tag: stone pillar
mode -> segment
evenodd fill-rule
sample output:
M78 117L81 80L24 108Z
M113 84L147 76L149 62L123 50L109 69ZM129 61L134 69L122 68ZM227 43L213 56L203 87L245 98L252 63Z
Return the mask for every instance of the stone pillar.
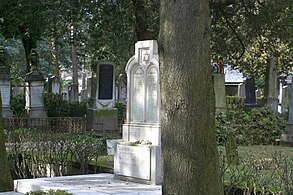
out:
M32 50L29 57L30 61L30 72L26 74L25 83L25 91L26 107L28 114L29 118L45 118L47 117L47 113L44 106L44 99L43 95L44 89L44 84L45 80L44 78L38 70L38 56L35 50L33 48Z
M214 87L215 99L215 104L216 112L225 112L227 108L226 103L226 96L225 79L225 75L223 74L213 74Z
M44 87L44 83L45 79L39 74L35 72L31 72L26 75L25 86L26 107L28 114L29 118L43 118L47 117L47 114L44 105L44 99L43 95Z
M245 92L246 96L245 103L245 107L248 108L256 107L257 106L256 97L255 91L256 91L255 83L254 78L250 77L248 77L246 78L245 87Z
M0 73L0 86L2 101L2 116L5 117L13 117L13 113L11 109L10 110L10 105L11 87L11 79L9 74L6 74Z
M0 49L0 86L1 94L2 100L1 98L2 104L2 116L5 117L13 117L13 113L11 109L10 108L11 86L10 67L6 59L6 55L5 52L4 47L1 46Z
M266 103L273 111L277 112L278 110L278 105L277 86L277 63L275 59L272 58L268 60L268 70L266 79L265 94Z
M291 95L290 100L289 113L288 122L286 126L285 134L282 135L281 139L281 143L284 145L289 145L293 146L293 97L292 93L293 89L293 79L292 77L291 88Z

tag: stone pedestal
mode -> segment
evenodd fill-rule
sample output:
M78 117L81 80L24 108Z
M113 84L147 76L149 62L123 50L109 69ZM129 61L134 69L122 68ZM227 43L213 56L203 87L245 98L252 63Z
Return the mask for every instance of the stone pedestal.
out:
M44 87L44 83L45 79L43 78L41 74L36 71L32 71L26 75L25 86L25 91L26 107L28 114L29 118L45 118L47 117L47 113L45 108L44 107L44 99L43 95Z
M223 74L213 74L214 87L215 99L215 104L216 112L225 112L227 108L226 103L226 96L225 79L225 75Z
M126 121L123 127L123 142L118 143L115 151L114 166L114 172L115 178L154 185L161 184L162 180L161 165L161 137L160 114L160 94L159 71L158 49L156 41L150 40L152 41L141 41L136 43L135 48L135 55L131 58L129 60L126 66L127 80L127 108Z
M2 101L2 116L5 117L13 117L13 113L11 109L10 110L10 105L11 87L11 79L9 74L4 74L0 73L0 86Z

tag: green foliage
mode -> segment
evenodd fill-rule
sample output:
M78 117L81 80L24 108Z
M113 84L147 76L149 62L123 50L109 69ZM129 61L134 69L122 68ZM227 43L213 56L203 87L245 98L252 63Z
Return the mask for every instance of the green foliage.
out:
M293 166L293 153L292 149L288 147L268 146L252 146L246 147L238 147L239 157L239 165L232 165L228 163L226 154L225 153L223 147L219 147L220 161L222 180L225 187L225 194L229 195L232 194L292 194L293 184L292 176L293 174L292 170Z
M274 112L270 109L266 107L260 107L262 108L244 109L235 108L233 109L228 109L227 112L217 114L215 123L216 127L217 137L217 142L222 145L225 144L228 134L231 133L235 135L237 143L241 145L249 145L266 144L270 144L284 132L286 122L286 118Z
M117 108L118 112L118 119L119 119L123 120L125 116L126 108L126 106L121 102L116 102L115 104L115 108Z
M53 190L45 191L37 190L39 191L35 191L26 193L26 195L74 195L71 193L66 192L68 191L60 190Z
M21 93L18 93L18 94L11 96L10 102L11 108L15 117L22 117L26 115L25 104L25 94Z
M54 176L78 174L96 173L97 169L96 165L99 157L107 154L106 142L106 138L100 138L94 135L85 135L69 133L58 133L46 130L26 129L16 129L18 130L6 131L8 147L8 156L11 170L14 179L19 178L30 178L41 177ZM90 164L95 168L90 169Z
M87 109L87 103L85 102L71 101L63 100L62 95L63 94L56 94L48 93L44 93L44 104L47 109L48 118L49 117L84 117L86 113Z

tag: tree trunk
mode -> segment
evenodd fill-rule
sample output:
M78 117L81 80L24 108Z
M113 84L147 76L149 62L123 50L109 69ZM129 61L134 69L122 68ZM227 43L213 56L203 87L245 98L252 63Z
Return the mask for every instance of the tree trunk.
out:
M57 18L53 17L51 23L51 36L50 40L52 52L51 50L51 59L54 70L54 74L59 78L60 77L60 73L58 59L58 52L56 43L57 41L57 32L56 23L56 19Z
M73 80L72 91L73 89L72 94L73 95L72 100L77 101L78 101L78 79L77 62L77 54L76 37L76 27L74 22L72 22L71 27L71 42L72 60L72 65L73 73L72 78Z
M223 187L221 183L217 147L216 142L214 120L215 104L210 63L210 24L209 1L203 0L185 0L179 1L161 0L160 11L160 58L162 110L161 116L162 130L163 185L162 191L164 195L204 195L218 195L223 194Z
M2 122L2 109L1 92L0 94L0 192L11 191L13 190L13 181L11 175L7 157L6 149L5 145L6 139L5 141L5 136L3 127Z
M146 12L144 5L144 0L132 0L135 9L136 27L136 32L138 41L142 40L146 40L150 39L150 33L148 29L147 15Z

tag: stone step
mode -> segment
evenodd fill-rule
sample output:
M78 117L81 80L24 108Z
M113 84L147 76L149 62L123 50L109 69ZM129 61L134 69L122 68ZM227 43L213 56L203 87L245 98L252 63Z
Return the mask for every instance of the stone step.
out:
M16 192L13 191L9 192L0 192L0 195L23 195L23 194Z
M113 174L90 174L88 175L66 176L62 177L42 178L34 179L30 179L14 180L14 188L16 191L24 194L28 192L40 190L64 190L74 194L75 195L84 195L88 194L97 195L134 195L138 194L143 195L162 195L161 186L157 185L152 185L140 184L132 182L128 182L115 179Z

